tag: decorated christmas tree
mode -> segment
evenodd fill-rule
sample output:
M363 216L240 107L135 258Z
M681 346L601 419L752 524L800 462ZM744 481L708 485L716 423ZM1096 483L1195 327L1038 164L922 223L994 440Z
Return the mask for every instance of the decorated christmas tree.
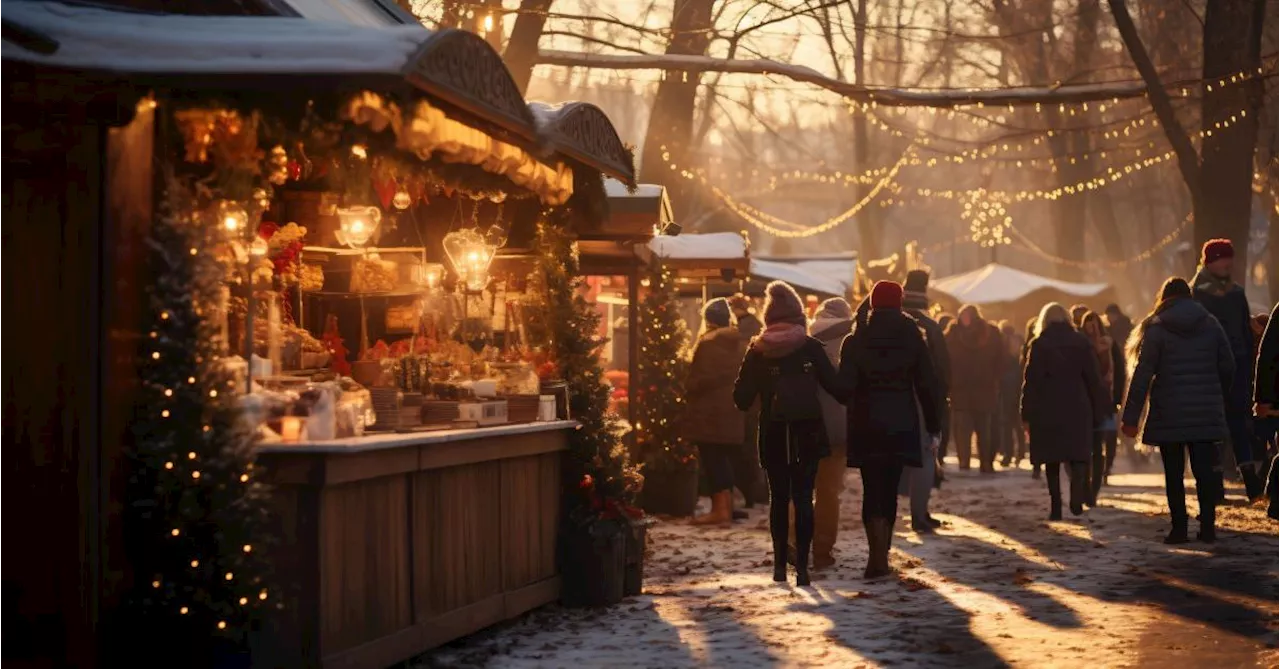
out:
M546 320L549 342L549 356L568 388L568 405L571 418L581 424L570 436L568 463L563 477L572 492L566 497L569 516L578 525L590 530L600 520L620 519L636 513L632 505L642 481L637 467L632 464L620 436L620 424L608 411L609 390L599 358L600 350L607 341L598 334L601 316L596 309L585 301L580 292L583 277L579 276L576 246L562 227L544 221L539 227L538 246L542 250L539 271L546 286L547 304Z
M267 517L266 488L258 482L252 459L257 429L247 419L240 401L242 390L223 356L224 345L216 319L226 268L221 260L219 227L190 214L188 207L171 196L160 202L158 216L147 241L152 278L148 298L152 324L142 337L141 389L130 456L130 473L125 530L134 583L127 602L130 633L145 629L154 642L136 652L156 655L147 661L164 661L170 666L203 666L228 649L243 649L249 633L267 609L278 606L279 594L270 588L264 555Z
M684 355L688 344L688 327L679 315L675 277L657 260L649 267L648 288L641 305L637 334L640 346L636 382L632 384L636 408L638 439L646 474L693 468L697 466L695 446L682 438L680 427L684 406L683 384L687 374L688 363Z

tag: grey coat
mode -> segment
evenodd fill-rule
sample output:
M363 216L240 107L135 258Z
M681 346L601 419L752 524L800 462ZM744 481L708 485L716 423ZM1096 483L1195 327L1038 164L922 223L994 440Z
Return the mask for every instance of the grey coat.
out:
M823 389L819 394L819 400L822 407L823 418L829 440L833 453L843 455L846 449L847 429L846 407ZM844 337L851 332L853 320L815 321L811 336L821 342L828 358L834 366L838 366L841 347Z
M1223 441L1228 434L1223 398L1230 391L1235 367L1231 346L1222 327L1205 308L1191 298L1174 298L1161 304L1155 313L1138 326L1137 363L1133 372L1123 412L1123 423L1129 425L1137 425L1145 403L1149 405L1141 441L1152 445Z

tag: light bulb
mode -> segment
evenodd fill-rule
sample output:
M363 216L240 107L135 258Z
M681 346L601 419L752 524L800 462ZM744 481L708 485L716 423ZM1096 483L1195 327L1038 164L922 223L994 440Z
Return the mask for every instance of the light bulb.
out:
M483 22L483 30L486 32L491 32L494 27L494 20L492 15L485 15Z
M392 203L395 208L399 210L407 210L412 204L412 198L406 190L401 189L396 192L393 198Z
M250 245L250 254L255 257L260 258L264 257L267 255L269 248L268 242L264 239L256 236Z

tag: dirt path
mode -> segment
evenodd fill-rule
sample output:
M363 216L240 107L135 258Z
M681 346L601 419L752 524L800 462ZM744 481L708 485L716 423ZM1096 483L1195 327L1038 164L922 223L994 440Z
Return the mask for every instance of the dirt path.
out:
M1047 522L1047 492L1023 470L986 476L957 474L952 466L949 481L934 499L933 510L948 526L933 536L919 537L899 520L893 560L902 572L898 581L865 584L860 578L866 543L858 516L861 493L856 471L848 475L836 567L817 576L812 587L802 589L772 582L769 541L762 509L730 529L697 529L678 521L662 522L651 530L645 595L601 611L540 610L506 627L468 638L435 652L416 666L565 667L879 667L1256 667L1277 666L1277 530L1259 507L1245 507L1239 490L1229 490L1228 506L1220 511L1219 543L1167 547L1160 542L1168 527L1162 477L1151 473L1114 476L1100 507L1075 520Z

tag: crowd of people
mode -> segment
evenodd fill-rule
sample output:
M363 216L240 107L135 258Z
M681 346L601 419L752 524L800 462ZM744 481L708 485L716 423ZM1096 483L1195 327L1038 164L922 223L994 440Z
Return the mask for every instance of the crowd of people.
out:
M927 297L929 274L912 270L903 284L881 280L857 307L837 297L808 308L793 288L780 281L767 285L761 324L742 296L707 301L687 381L688 437L697 444L712 500L711 512L694 518L696 524L726 524L734 519L732 488L740 487L749 505L758 497L741 445L751 443L767 483L775 581L787 581L787 564L794 565L797 585L810 584L809 570L832 566L846 468L858 468L863 488L861 513L868 545L867 579L891 574L888 559L900 495L908 497L913 531L927 535L942 524L929 513L930 492L943 483L947 449L954 446L959 470L1017 470L1028 459L1033 477L1047 482L1050 520L1063 519L1062 470L1069 479L1066 506L1074 516L1097 504L1122 444L1142 443L1160 450L1172 524L1166 543L1189 542L1184 483L1185 464L1189 456L1200 508L1198 540L1215 541L1215 509L1224 497L1222 462L1233 458L1250 501L1269 495L1271 517L1276 517L1277 336L1274 307L1269 317L1252 317L1243 288L1231 280L1234 252L1228 240L1205 243L1199 269L1191 282L1175 277L1164 282L1150 312L1135 325L1115 304L1098 313L1083 305L1046 304L1024 330L1011 322L992 323L972 304L934 320Z

